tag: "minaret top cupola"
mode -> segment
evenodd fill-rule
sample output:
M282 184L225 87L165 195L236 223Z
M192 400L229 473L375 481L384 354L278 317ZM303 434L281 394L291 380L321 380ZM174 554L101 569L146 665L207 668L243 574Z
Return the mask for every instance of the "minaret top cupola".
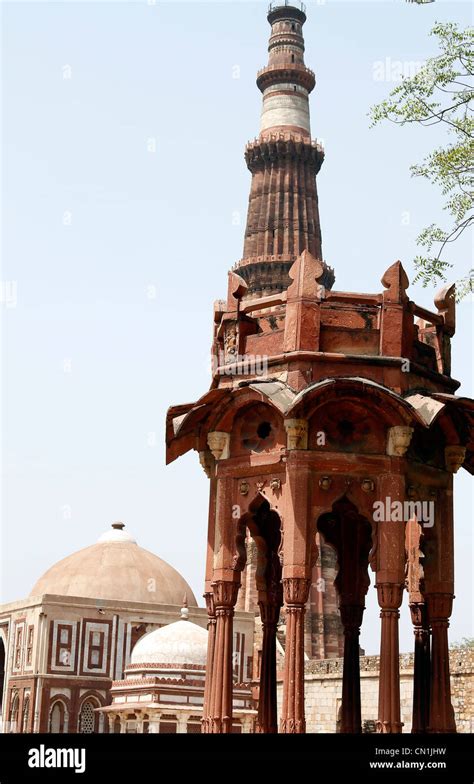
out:
M303 26L306 18L304 5L284 5L278 2L270 4L268 20L271 25L271 32L268 49L269 53L268 65L259 71L256 82L263 95L263 102L260 131L261 136L281 130L298 132L310 138L310 121L308 97L315 85L315 74L304 64L304 50Z
M323 275L320 282L326 288L331 288L335 279L333 270L323 262L321 233L316 178L324 159L323 147L311 139L309 96L315 85L315 74L305 65L303 27L306 20L305 7L293 0L294 4L286 4L281 0L270 5L267 18L271 26L268 64L257 73L257 85L263 95L259 136L246 145L245 158L252 177L242 259L233 267L248 285L247 298L269 295L286 289L290 285L289 271L296 258L306 249L323 264Z

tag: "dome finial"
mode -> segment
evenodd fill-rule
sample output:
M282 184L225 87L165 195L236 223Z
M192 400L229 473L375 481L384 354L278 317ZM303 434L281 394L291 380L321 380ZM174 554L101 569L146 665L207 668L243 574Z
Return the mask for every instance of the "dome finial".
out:
M183 605L181 609L181 620L188 620L189 618L189 613L188 606L187 595L185 592L183 599Z
M118 521L111 524L112 529L123 530L125 526L126 525L122 522Z

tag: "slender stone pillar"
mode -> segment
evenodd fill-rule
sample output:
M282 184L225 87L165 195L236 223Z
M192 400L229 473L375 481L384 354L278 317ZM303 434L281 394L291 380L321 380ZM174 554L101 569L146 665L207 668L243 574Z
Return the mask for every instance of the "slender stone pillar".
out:
M398 609L401 605L403 585L383 583L377 585L378 600L381 608L381 636L379 686L379 701L377 731L381 733L401 733L402 727L400 709L399 649L398 623L399 617Z
M239 583L228 581L216 581L213 585L216 622L216 628L213 658L213 672L211 684L209 732L227 734L231 732L232 726L232 704L233 688L232 661L233 615L239 587Z
M258 714L256 728L257 733L278 733L277 708L276 663L276 633L281 604L262 599L259 603L263 631L262 652L260 675Z
M309 592L310 580L302 578L283 578L284 597L286 608L286 638L282 712L280 723L280 733L305 733L304 696L304 621L305 605Z
M203 706L203 717L201 725L201 733L210 733L211 718L210 713L210 701L212 690L212 680L214 669L214 656L216 632L216 620L213 593L206 593L204 596L208 612L208 622L207 626L208 632L208 641L206 667L206 675Z
M412 733L427 733L429 720L430 688L430 640L426 609L426 605L422 603L411 603L410 609L414 632L414 667L413 690Z
M364 605L352 605L340 603L340 610L341 618L344 629L344 650L341 722L341 733L361 733L362 729L361 724L360 664L359 659L359 637L362 620Z
M431 665L430 710L428 733L456 732L454 713L451 701L449 656L448 637L449 618L451 614L453 596L449 594L432 594L427 596L428 618L432 632Z

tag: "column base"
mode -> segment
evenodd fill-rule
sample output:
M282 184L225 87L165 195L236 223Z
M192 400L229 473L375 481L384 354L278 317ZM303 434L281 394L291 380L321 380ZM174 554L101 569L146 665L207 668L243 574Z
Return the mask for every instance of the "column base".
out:
M306 724L305 720L289 719L282 719L280 722L280 733L287 734L306 734Z
M398 734L402 733L402 729L405 723L401 722L377 721L376 724L376 732L382 734Z

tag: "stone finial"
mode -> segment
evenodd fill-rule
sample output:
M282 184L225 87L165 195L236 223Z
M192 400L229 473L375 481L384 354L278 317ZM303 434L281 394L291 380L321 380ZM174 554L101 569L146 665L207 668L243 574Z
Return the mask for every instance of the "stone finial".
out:
M289 450L298 449L307 449L308 437L308 424L307 420L301 419L288 419L284 422L287 435L287 447Z
M460 469L464 462L466 454L466 447L459 445L450 445L445 447L445 464L448 471L455 473Z
M288 288L287 293L289 299L300 297L318 297L321 286L317 281L323 276L324 270L323 264L315 258L312 255L308 250L304 250L293 264L289 271L289 276L293 281Z
M180 616L181 620L188 620L189 618L189 613L187 595L185 592L183 599L183 605L181 608L180 612Z
M383 294L384 302L396 303L400 304L407 300L406 290L409 285L409 281L401 261L397 261L389 267L384 274L381 280L382 285L387 289Z
M216 460L225 459L229 457L230 437L230 433L219 431L208 432L207 441L212 454Z
M403 457L408 449L414 429L408 426L395 426L390 428L389 427L387 445L387 455L392 456Z
M443 318L446 332L451 336L453 336L455 332L455 307L456 303L455 298L455 284L448 284L437 291L434 299L434 303L439 313Z
M245 280L236 273L230 271L228 274L228 286L227 309L230 311L236 310L237 306L236 300L241 300L248 290L248 286Z

